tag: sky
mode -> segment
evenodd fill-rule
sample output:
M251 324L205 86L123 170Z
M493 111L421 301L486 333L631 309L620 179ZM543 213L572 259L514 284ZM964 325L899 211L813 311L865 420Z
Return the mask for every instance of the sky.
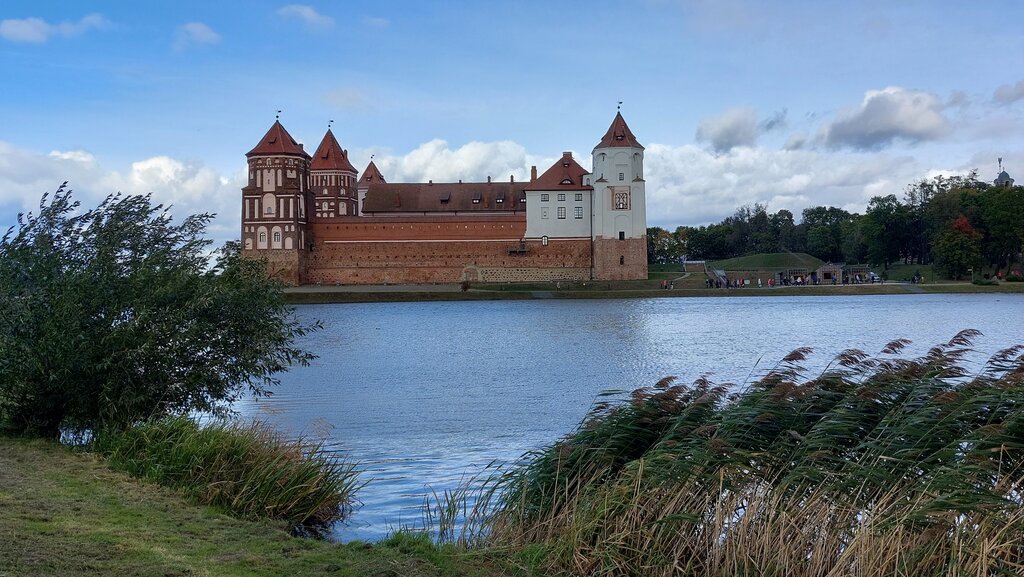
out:
M763 203L771 212L827 205L861 213L872 196L897 194L922 179L977 170L982 181L996 178L998 156L1011 176L1024 183L1024 2L984 1L587 0L491 2L357 0L299 3L266 0L177 2L5 0L0 7L0 226L4 229L67 179L84 204L94 204L111 192L148 193L178 214L216 212L209 234L217 242L237 238L245 159L278 114L287 130L312 153L333 120L333 131L360 171L373 158L389 182L528 178L532 164L543 170L568 150L587 167L592 149L607 129L618 107L645 150L648 225L669 228L718 222L742 206Z

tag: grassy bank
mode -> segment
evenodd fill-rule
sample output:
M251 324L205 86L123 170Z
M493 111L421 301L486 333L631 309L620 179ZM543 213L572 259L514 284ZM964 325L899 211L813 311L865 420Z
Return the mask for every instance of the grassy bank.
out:
M496 285L481 285L468 292L432 292L424 291L406 292L354 291L294 292L286 293L285 300L291 304L303 304L489 300L521 300L558 298L583 299L768 296L819 296L842 295L916 294L927 293L946 294L969 293L1024 294L1024 283L1003 283L997 286L981 286L968 283L949 283L916 285L897 283L862 285L817 286L727 289L692 288L686 282L677 282L672 291L650 286L653 281L638 281L632 286L629 281L619 281L616 287L564 285L560 287L554 283L543 283Z
M182 491L198 503L215 505L243 518L270 518L317 530L343 518L350 508L353 497L361 484L354 466L326 448L322 442L287 438L262 423L247 424L216 422L201 426L187 417L169 417L118 432L106 433L94 444L117 470Z
M0 437L0 577L129 576L175 577L180 576L265 576L300 575L428 577L445 576L535 575L516 559L460 552L450 548L437 548L424 539L401 535L381 544L340 544L290 537L283 522L237 520L212 507L189 505L180 493L112 471L97 455L75 453L52 443Z
M893 341L875 358L855 349L843 352L824 375L804 379L800 364L810 349L797 349L766 374L740 390L701 379L687 387L668 378L617 403L599 405L579 430L493 483L499 511L487 519L488 540L542 550L550 569L589 575L784 575L796 577L857 576L1024 575L1024 346L996 353L982 369L963 362L975 332L965 331L917 360L898 355L907 342Z

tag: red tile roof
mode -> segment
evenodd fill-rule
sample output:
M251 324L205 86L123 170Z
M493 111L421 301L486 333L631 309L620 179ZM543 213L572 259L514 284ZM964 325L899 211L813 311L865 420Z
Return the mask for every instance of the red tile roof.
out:
M362 213L431 213L466 212L502 212L520 210L525 210L525 204L521 200L525 198L524 190L528 184L524 182L479 182L467 183L379 183L370 185L362 206Z
M595 148L624 147L635 147L643 149L643 146L639 144L635 137L627 125L620 112L618 112L607 132Z
M341 148L338 142L330 129L328 129L313 157L310 167L311 170L332 170L356 173L356 170L349 160L347 155L347 151Z
M359 182L362 184L387 183L385 179L372 160L370 162L360 177Z
M564 152L561 159L557 161L536 180L528 183L526 190L589 190L593 187L584 184L584 176L590 173L573 159L571 152Z
M294 139L290 135L279 121L275 122L261 140L258 145L246 154L247 157L259 155L283 155L298 156L306 159L310 158L301 145Z

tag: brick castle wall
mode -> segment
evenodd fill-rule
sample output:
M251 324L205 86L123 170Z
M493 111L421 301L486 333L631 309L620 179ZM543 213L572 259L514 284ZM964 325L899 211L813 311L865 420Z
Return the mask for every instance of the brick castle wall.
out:
M243 250L241 255L245 258L262 259L266 261L266 268L268 275L290 285L297 286L309 282L305 274L307 266L305 255L305 251L285 249L264 249L262 250Z
M454 283L463 280L490 282L506 282L512 280L572 280L589 278L590 240L551 240L546 247L538 241L521 242L525 229L525 218L519 214L456 220L450 218L428 217L353 218L346 221L311 225L315 249L307 256L305 282L312 284Z
M646 238L618 240L599 237L594 242L594 278L604 280L646 280L648 275Z

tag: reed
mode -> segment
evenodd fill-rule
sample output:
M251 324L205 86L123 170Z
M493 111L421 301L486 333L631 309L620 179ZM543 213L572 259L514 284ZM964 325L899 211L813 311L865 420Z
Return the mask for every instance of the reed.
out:
M728 575L847 576L1024 575L1024 357L1019 346L995 354L980 370L968 371L966 358L976 331L965 331L919 358L907 359L899 354L908 341L895 340L874 357L857 350L844 351L824 373L808 378L800 364L811 350L798 348L771 370L741 389L700 379L688 387L668 378L632 393L628 400L597 405L579 430L486 484L494 500L476 530L489 543L543 551L545 569L589 575Z
M310 442L304 439L287 439L263 423L243 424L218 422L201 426L189 418L175 417L143 424L115 434L104 434L97 441L97 448L108 455L112 466L135 476L182 490L201 503L219 506L242 518L271 518L316 530L344 517L360 484L354 465L337 456L321 442Z

